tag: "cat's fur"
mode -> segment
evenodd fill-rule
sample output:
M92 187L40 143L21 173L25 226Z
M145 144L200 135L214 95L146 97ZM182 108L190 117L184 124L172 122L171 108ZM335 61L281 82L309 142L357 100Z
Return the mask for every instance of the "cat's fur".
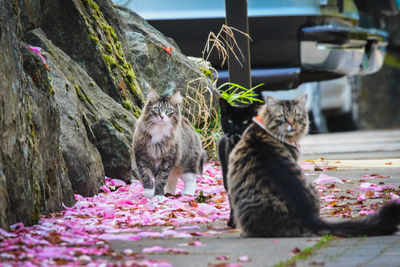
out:
M266 103L259 111L259 115L266 130L255 123L249 126L238 143L230 154L228 175L229 195L235 216L235 220L242 232L243 237L284 237L307 236L330 234L341 236L387 235L396 232L400 223L400 202L387 203L376 213L358 220L350 220L337 223L333 223L322 220L319 216L320 207L318 194L312 184L307 182L300 167L297 162L299 152L297 148L290 143L296 141L307 132L308 120L305 104L306 100L306 95L294 100L279 101L267 96Z
M239 141L243 133L248 126L252 123L252 119L257 113L258 103L254 103L249 105L243 106L232 106L224 99L220 97L219 104L220 102L221 118L221 126L224 133L220 140L218 144L218 152L222 168L223 176L223 182L226 192L228 192L227 178L228 168L228 158L230 153L234 147ZM228 222L228 226L235 228L232 209L230 213L230 218Z
M204 158L204 152L202 149L200 137L188 120L181 113L180 105L182 101L182 97L178 90L173 96L169 97L164 95L160 96L152 89L150 89L143 112L137 123L133 136L133 147L135 162L139 176L144 188L144 195L149 198L154 195L164 195L164 186L166 193L175 194L178 176L184 181L185 185L184 194L194 195L196 187L196 176L201 174Z

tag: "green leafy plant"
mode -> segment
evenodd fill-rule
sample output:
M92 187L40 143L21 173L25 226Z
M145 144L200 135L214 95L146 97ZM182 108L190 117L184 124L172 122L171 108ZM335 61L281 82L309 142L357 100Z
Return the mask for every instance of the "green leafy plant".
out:
M242 86L238 84L227 82L218 87L217 89L220 93L222 98L226 100L230 105L236 105L237 103L246 104L251 104L254 102L260 102L262 103L263 101L257 98L257 94L258 95L255 91L255 89L263 85L264 84L259 84L249 89ZM227 87L229 88L225 89L223 89Z

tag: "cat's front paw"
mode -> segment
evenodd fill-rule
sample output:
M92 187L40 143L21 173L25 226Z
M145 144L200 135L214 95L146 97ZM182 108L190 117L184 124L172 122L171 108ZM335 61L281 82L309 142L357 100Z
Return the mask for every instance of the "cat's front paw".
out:
M196 174L192 173L185 173L187 174L183 174L182 180L184 181L184 189L183 194L186 195L190 195L194 196L195 195L196 187Z
M143 193L144 197L149 198L149 199L153 197L155 192L155 189L153 188L145 188L144 190L143 188Z

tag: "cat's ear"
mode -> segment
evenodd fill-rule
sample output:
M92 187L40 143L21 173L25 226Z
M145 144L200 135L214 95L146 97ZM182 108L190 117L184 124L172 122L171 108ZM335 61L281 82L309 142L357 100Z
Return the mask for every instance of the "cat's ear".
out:
M277 105L277 100L271 96L267 96L265 99L265 104L266 102L267 107L271 108Z
M306 106L307 102L307 100L308 96L305 94L301 96L296 99L297 102L301 105Z
M170 101L174 104L181 104L183 99L180 93L180 91L178 91L170 97Z
M154 101L158 100L159 96L157 92L154 89L150 88L148 93L147 95L147 99L150 101L154 102Z

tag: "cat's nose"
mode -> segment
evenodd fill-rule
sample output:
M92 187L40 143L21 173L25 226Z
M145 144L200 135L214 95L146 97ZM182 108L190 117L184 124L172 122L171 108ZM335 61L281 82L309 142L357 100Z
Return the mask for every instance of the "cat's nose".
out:
M159 114L161 115L159 115L161 119L164 119L165 115L165 113L163 112L161 113Z
M294 125L294 118L288 118L287 122L292 126Z

